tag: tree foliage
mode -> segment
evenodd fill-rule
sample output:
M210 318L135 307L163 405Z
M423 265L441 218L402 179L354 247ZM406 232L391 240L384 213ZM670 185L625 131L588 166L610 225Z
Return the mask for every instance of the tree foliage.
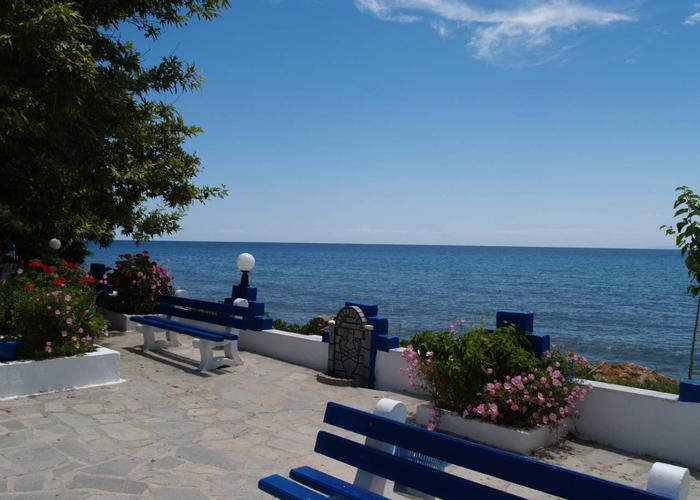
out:
M688 292L694 297L700 296L700 196L687 186L681 186L675 189L679 194L674 204L675 211L674 216L678 221L672 226L661 226L667 235L674 236L676 244L680 250L686 266L691 283L688 288Z
M228 0L79 0L71 2L59 0L7 0L0 3L0 213L0 235L15 244L20 257L40 257L48 250L47 241L55 236L67 243L73 258L81 258L85 240L109 245L118 230L138 240L178 231L181 217L192 203L226 195L224 187L197 186L194 181L201 168L199 157L185 150L185 141L201 130L187 124L168 99L174 94L199 88L203 80L195 66L171 55L148 67L133 43L122 38L123 27L137 28L146 38L156 39L165 26L182 26L192 19L212 19L228 4Z
M675 189L679 194L674 204L675 211L674 216L677 220L674 226L664 225L660 227L670 236L675 236L676 245L680 250L684 260L691 283L688 287L688 293L698 299L691 345L688 379L693 379L697 336L700 319L700 273L700 196L687 186L681 186Z

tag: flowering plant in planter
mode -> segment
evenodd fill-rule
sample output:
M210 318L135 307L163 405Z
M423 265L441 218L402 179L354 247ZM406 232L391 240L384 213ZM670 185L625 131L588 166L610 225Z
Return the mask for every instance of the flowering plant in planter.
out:
M540 360L533 354L527 336L511 327L501 327L490 333L482 327L466 330L461 322L450 327L450 331L438 333L422 332L413 336L403 354L407 364L406 372L411 385L419 385L430 394L432 404L435 408L460 415L515 427L556 426L562 418L577 416L576 403L586 396L587 388L573 378L573 371L585 363L585 359L575 354L565 354L555 349Z
M77 266L64 260L54 265L35 260L24 267L19 267L13 279L7 284L9 301L7 310L9 315L8 328L14 335L21 337L20 357L34 359L75 355L93 351L95 338L106 333L107 321L96 312L95 299L94 279Z
M171 281L175 278L171 274L170 270L166 270L151 258L147 249L134 255L127 253L120 255L121 260L116 262L114 271L108 274L108 280L117 295L105 296L101 300L104 306L116 312L144 314L153 312L158 295L169 293Z

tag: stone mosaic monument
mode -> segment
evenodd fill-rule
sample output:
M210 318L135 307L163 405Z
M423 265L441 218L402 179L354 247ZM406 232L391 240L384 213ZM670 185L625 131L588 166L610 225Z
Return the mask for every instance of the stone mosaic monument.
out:
M328 367L326 372L318 375L319 381L336 385L370 386L372 377L373 326L369 324L363 310L358 306L347 305L339 311L334 320L329 322L328 338L329 342L328 357Z

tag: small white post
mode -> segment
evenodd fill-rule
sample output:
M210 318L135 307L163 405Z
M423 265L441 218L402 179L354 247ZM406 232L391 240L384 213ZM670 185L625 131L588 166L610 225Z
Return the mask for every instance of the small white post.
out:
M647 486L647 492L654 493L675 500L686 500L689 494L689 469L659 462L655 462L650 471Z

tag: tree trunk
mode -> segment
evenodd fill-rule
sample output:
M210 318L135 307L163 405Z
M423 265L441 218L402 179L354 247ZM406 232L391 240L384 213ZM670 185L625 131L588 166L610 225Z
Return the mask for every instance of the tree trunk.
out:
M698 329L698 325L700 317L700 298L698 304L696 311L695 321L692 340L691 349L689 368L688 375L688 379L692 379L693 375L694 368L695 352L696 341Z

